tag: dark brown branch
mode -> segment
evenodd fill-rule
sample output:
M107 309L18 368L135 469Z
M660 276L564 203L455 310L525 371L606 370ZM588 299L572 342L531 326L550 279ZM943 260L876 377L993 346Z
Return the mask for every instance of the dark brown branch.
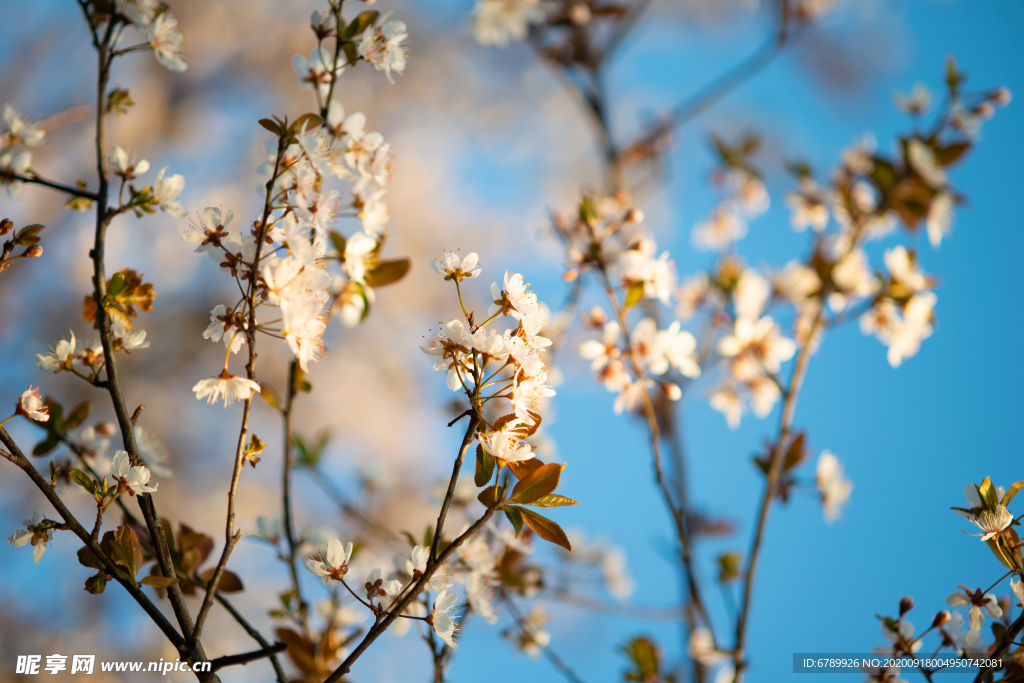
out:
M259 650L233 655L221 657L211 660L211 669L214 671L230 666L239 665L245 665L251 662L266 658L284 651L288 648L284 643L277 642L272 645L263 648Z
M792 429L797 401L815 343L815 337L823 319L825 302L823 293L818 309L796 361L781 413L778 436L772 452L769 470L761 502L744 577L741 607L736 627L735 646L733 653L735 672L734 683L740 683L746 666L745 651L747 628L757 565L771 506L778 494L778 486L782 474L786 451L786 441Z
M96 326L99 332L104 353L106 377L105 387L110 395L124 444L133 466L141 463L134 435L134 429L121 388L110 326L110 318L103 304L106 293L105 265L104 261L106 231L113 216L107 207L109 186L104 163L104 135L106 87L109 79L112 58L110 53L111 41L116 22L108 20L102 40L96 40L97 33L84 4L83 9L93 33L98 59L95 144L96 164L99 186L97 193L96 225L94 243L90 255L93 262L93 294L96 304ZM138 496L138 502L153 542L160 572L165 577L174 577L175 573L163 527L155 510L151 495L147 493ZM184 638L192 643L193 625L179 586L173 584L167 588L167 595ZM190 662L207 661L201 645L195 641L186 656ZM202 674L200 680L219 680L214 675Z
M164 615L134 583L121 577L114 563L65 505L58 494L46 479L25 456L4 428L0 426L0 440L10 452L0 451L0 455L24 471L48 500L70 529L83 543L104 565L105 571L121 584L142 608L180 653L184 654L187 650L186 642Z
M422 591L440 565L468 539L474 535L490 520L497 508L492 507L487 509L486 513L443 550L434 561L429 561L423 574L401 600L390 607L388 612L371 627L362 641L332 674L323 683L336 683L351 670L352 666L366 650L391 624Z
M190 641L198 646L203 624L212 606L213 598L225 570L228 559L241 534L234 530L235 504L238 484L244 464L245 443L252 402L252 397L244 401L241 425L236 450L233 470L228 492L228 503L225 527L225 545L205 593L202 605L197 616L194 634L190 636ZM248 323L245 333L248 350L248 361L246 365L246 377L255 382L256 342L256 298L259 266L273 206L273 191L280 171L286 145L285 139L279 136L273 171L265 186L266 193L262 216L256 236L256 244L246 296Z
M453 466L453 470L437 521L431 546L430 559L436 560L440 542L447 513L453 498L464 457L476 434L480 421L478 414L474 411L470 417L470 421L465 434L457 457Z
M296 550L297 546L293 527L290 490L291 486L291 472L293 464L294 437L293 430L293 410L296 393L297 373L300 369L297 361L293 359L290 364L286 405L283 412L284 426L284 445L282 475L282 498L283 524L288 551L288 567L294 593L298 603L298 607L303 629L307 631L308 605L302 593L296 565Z
M30 171L26 174L17 173L7 170L0 169L0 178L18 181L28 184L35 184L43 186L69 194L73 196L89 199L95 201L99 199L97 194L55 182L47 180Z

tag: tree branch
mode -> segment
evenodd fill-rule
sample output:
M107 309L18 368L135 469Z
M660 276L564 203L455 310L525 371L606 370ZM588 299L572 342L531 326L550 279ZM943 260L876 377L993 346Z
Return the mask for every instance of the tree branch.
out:
M31 171L26 174L16 173L8 170L0 169L0 178L19 181L28 184L37 184L75 196L97 201L99 198L97 194L48 180Z
M163 614L137 586L120 576L117 567L92 537L89 531L84 528L65 505L55 490L24 455L5 429L0 426L0 440L10 452L0 451L1 455L24 471L47 499L72 531L82 542L104 565L106 572L115 578L141 607L179 652L183 654L187 651L186 642L174 628Z
M378 620L355 649L330 676L323 683L336 683L351 670L351 667L366 650L391 624L420 593L438 568L450 555L468 539L475 534L490 520L497 508L491 507L486 510L485 514L443 550L434 561L429 562L422 576L415 583L412 588L398 603L391 606L383 618Z
M270 657L286 650L287 646L283 643L277 641L276 643L255 651L233 655L221 657L211 660L211 668L213 671L230 666L239 665L245 665L253 661L257 661L264 658Z

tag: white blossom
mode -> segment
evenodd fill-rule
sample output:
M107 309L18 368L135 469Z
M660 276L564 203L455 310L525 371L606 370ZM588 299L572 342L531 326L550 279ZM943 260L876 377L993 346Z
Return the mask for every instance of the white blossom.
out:
M38 389L30 386L29 389L22 393L19 397L16 409L16 413L24 416L31 420L39 422L44 422L49 421L48 407L43 402L38 393Z
M529 26L542 23L548 15L548 8L544 0L478 0L474 15L474 33L478 42L484 45L507 46L511 40L522 40L526 38Z
M431 263L432 269L439 274L445 276L446 280L453 279L457 281L474 278L480 275L481 270L478 266L479 258L476 252L471 252L461 259L456 252L443 251L443 261L435 259Z
M981 590L973 591L964 585L956 584L960 591L950 594L946 599L947 604L954 607L970 606L968 613L970 622L970 631L980 631L986 614L993 619L1001 619L1003 612L995 596L990 593L981 594Z
M691 237L693 245L698 251L721 251L747 235L747 226L745 221L734 213L730 208L723 204L716 209L708 219L696 225L693 230Z
M822 499L823 510L826 521L830 523L837 519L843 506L849 498L853 487L852 483L846 478L841 464L836 456L826 450L821 453L818 459L816 474L816 483Z
M149 171L150 163L146 160L135 160L135 154L130 155L127 151L118 145L114 145L110 154L107 159L110 164L115 168L115 174L127 180L130 180Z
M196 394L197 401L207 397L207 404L212 404L223 395L225 408L229 406L236 400L249 400L254 392L260 392L259 384L246 378L230 374L225 370L220 375L199 381L192 389Z
M457 594L442 590L435 600L429 620L433 629L442 640L450 647L456 647L455 634L458 629L458 625L450 613L456 606L458 599Z
M151 471L144 465L131 466L127 451L117 450L111 464L111 476L118 482L128 488L133 495L140 495L157 491L158 484L150 485Z
M41 145L44 140L46 132L36 124L30 121L8 103L3 106L2 115L6 128L8 138L6 144L11 145L19 143L33 147ZM5 165L0 161L0 166Z
M409 38L405 23L401 21L383 21L381 28L371 26L367 27L361 37L358 47L359 54L376 69L384 71L390 83L394 83L392 72L402 73L406 65L407 57L407 51L403 43Z
M320 561L314 557L307 557L305 561L305 568L316 576L323 578L325 582L332 578L340 581L347 572L353 550L353 543L343 544L338 538L331 538L328 544L326 553L322 553Z
M153 201L172 217L181 219L187 216L187 212L177 198L183 190L185 185L185 180L183 176L178 174L165 178L167 167L163 167L158 173L153 186Z
M169 12L163 11L156 19L149 29L150 47L153 51L156 58L163 66L172 71L183 73L187 68L184 58L185 51L182 34L179 29L177 20L172 17Z

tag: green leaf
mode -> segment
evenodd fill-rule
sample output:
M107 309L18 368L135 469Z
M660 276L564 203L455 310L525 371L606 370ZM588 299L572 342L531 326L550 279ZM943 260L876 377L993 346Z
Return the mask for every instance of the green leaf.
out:
M488 508L492 507L503 499L504 491L504 487L491 485L482 490L478 496L478 501L483 505Z
M15 233L11 240L15 245L26 246L31 246L37 244L40 240L37 236L40 231L46 227L40 224L32 224L24 227Z
M873 160L873 166L869 175L878 187L880 189L885 192L895 186L899 179L895 169L889 161L876 156Z
M333 231L329 231L329 237L332 244L338 252L340 256L340 260L344 261L344 256L346 248L347 242L346 238L341 233L331 230Z
M627 309L641 301L644 296L644 283L631 283L628 287L623 307Z
M355 65L358 60L358 52L355 43L347 41L343 44L342 49L346 57L348 65Z
M279 136L281 133L281 128L279 124L275 121L271 119L263 118L258 121L259 124L270 132L274 134Z
M1024 486L1024 481L1019 481L1010 486L1004 494L1001 500L1001 504L1007 507L1016 495Z
M571 552L571 546L564 532L558 524L540 515L525 508L518 508L525 524L542 538L563 548Z
M936 161L943 166L948 166L958 161L971 147L971 142L957 142L944 147L940 147L935 150Z
M522 529L523 523L523 519L521 514L522 508L512 507L506 507L502 509L507 518L514 528L516 536L518 536Z
M388 285L397 282L408 273L411 264L409 258L402 258L379 262L375 268L366 275L366 284L371 287L379 287Z
M120 272L116 272L111 276L106 295L110 299L114 299L127 290L124 275Z
M345 27L343 35L346 39L350 39L357 35L362 35L366 29L375 24L376 21L379 16L379 11L373 10L368 10L361 13L351 22ZM350 43L346 40L346 45Z
M261 382L261 387L260 396L268 405L280 411L283 410L283 405L279 395L273 387L268 382Z
M474 479L476 486L481 487L488 483L493 474L495 463L494 458L488 453L478 444L476 450L476 470Z
M537 499L528 504L538 507L555 507L576 505L580 502L561 495L553 494L548 494Z
M108 576L105 572L101 571L89 578L85 582L85 590L91 594L95 595L102 594L104 591L108 580Z
M89 493L94 495L96 491L96 485L93 479L89 475L82 471L77 469L72 469L69 473L69 478L84 489Z
M540 467L516 484L509 499L509 503L528 504L542 497L552 493L557 487L562 467L554 462Z
M140 582L144 585L160 588L165 588L178 583L178 579L174 577L155 576L151 575L143 578Z
M51 432L47 437L47 438L35 445L32 450L32 455L37 456L43 456L48 454L54 450L60 443L59 437L55 432Z
M63 434L70 430L74 429L82 424L88 417L90 410L90 404L87 400L76 405L65 418L62 423L60 429Z
M992 485L990 477L986 477L980 486L978 486L978 492L983 504L987 508L993 508L999 503L996 492L995 487Z
M292 123L289 130L292 132L297 133L304 129L308 131L315 129L323 124L323 120L318 114L308 113L300 116Z
M105 568L100 559L94 554L92 550L87 547L83 547L78 550L77 555L80 564L86 567L101 570Z
M54 425L60 424L63 416L63 408L61 404L51 397L48 396L44 398L44 405L47 407L50 420L43 424L43 427L52 430Z

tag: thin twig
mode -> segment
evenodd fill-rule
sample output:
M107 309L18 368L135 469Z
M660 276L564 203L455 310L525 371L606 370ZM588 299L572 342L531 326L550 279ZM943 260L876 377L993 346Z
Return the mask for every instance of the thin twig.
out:
M453 470L437 521L431 546L430 559L436 560L447 513L454 495L464 457L476 434L477 429L480 424L480 418L475 410L472 414L457 457L453 466Z
M96 202L99 198L97 194L45 179L31 171L25 174L19 173L4 169L0 169L0 177L8 180L19 181L28 184L35 184L43 186L69 194L73 196L89 199Z
M278 642L255 651L233 655L221 657L211 660L211 668L214 672L222 668L235 665L245 665L251 662L270 657L286 650L287 648L286 644Z
M486 510L485 514L443 550L434 561L429 561L423 574L401 600L391 606L386 614L371 627L362 641L332 674L323 683L336 683L351 670L352 666L366 650L391 624L422 591L441 564L467 540L478 532L490 520L497 508L491 507Z
M290 363L286 404L283 412L284 432L284 442L282 472L282 504L283 524L288 551L287 561L294 594L297 600L302 629L308 634L308 604L303 596L296 566L296 551L297 547L293 525L290 494L294 444L293 423L293 410L296 393L297 374L300 370L298 363L294 358Z
M733 658L735 670L734 683L740 683L746 663L744 658L749 615L757 566L771 506L778 493L778 484L781 477L786 453L785 445L792 428L797 402L810 358L818 328L822 323L825 303L823 294L818 304L818 308L803 346L796 360L781 414L778 434L772 454L766 483L759 510L744 578L741 606L737 622Z

